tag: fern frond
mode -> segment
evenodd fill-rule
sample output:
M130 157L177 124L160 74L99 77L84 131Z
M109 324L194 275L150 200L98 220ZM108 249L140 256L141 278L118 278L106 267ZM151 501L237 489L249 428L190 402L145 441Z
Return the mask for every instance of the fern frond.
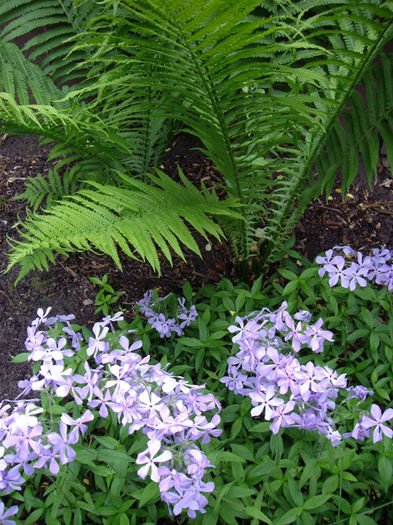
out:
M38 66L28 61L14 43L7 43L0 41L0 92L3 91L7 93L17 100L23 105L31 103L42 104L55 104L62 97L62 93L56 86L51 79L46 76ZM57 107L67 107L69 104L57 103Z
M341 167L343 180L342 185L343 197L348 190L358 172L359 162L361 158L370 186L376 173L380 147L379 140L379 135L381 135L386 145L389 161L393 161L393 130L392 126L393 118L393 97L392 93L393 71L392 61L387 56L382 56L382 64L373 64L365 74L364 83L367 98L363 98L359 91L355 90L348 101L348 108L343 113L341 119L337 119L325 140L324 145L315 160L315 166L320 184L315 186L316 196L320 195L325 189L328 196L334 183L336 173Z
M82 183L78 183L77 171L69 170L60 175L57 167L53 170L49 170L47 177L39 174L35 177L28 177L25 183L25 191L17 196L14 200L26 200L35 213L39 208L44 206L48 209L59 199L67 195L74 194L78 188L80 189L86 186Z
M72 39L84 30L90 19L99 12L99 6L92 2L82 10L75 9L73 0L8 0L0 5L0 39L4 42L11 42L21 37L26 41L23 51L28 53L31 62L39 58L40 65L44 73L56 81L68 82L72 79L83 77L84 71L80 69L75 70L77 63L86 57L79 55L69 55L72 48Z
M118 158L130 153L124 141L96 117L84 110L74 111L61 111L52 106L46 105L18 105L12 97L6 93L0 93L0 133L27 134L34 134L42 136L61 144L65 144L74 151L79 152L84 158L95 157L105 164L113 168L119 167Z
M83 189L53 205L45 215L30 215L22 225L26 231L20 233L22 240L12 240L9 269L16 264L21 264L21 269L18 280L34 268L47 269L49 261L54 262L54 252L66 254L80 250L95 250L110 255L120 269L119 248L129 256L134 258L139 257L148 262L159 273L160 267L158 248L170 262L172 259L170 248L181 257L185 258L180 243L199 254L199 248L189 230L189 225L205 237L209 234L219 238L223 235L221 229L208 215L230 215L239 216L232 208L238 204L233 201L219 202L215 195L206 191L202 194L181 174L182 185L176 183L162 172L158 171L156 175L151 175L152 186L119 173L127 187L107 186L96 183L88 183L94 189Z

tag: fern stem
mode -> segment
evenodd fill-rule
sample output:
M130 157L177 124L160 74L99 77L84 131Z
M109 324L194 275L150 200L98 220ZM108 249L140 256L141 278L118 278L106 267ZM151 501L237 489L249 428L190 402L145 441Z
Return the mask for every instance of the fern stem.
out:
M227 154L230 162L232 174L236 189L236 195L243 204L244 195L240 183L238 170L234 156L227 127L223 113L221 110L214 84L209 75L208 71L202 71L202 68L196 56L176 20L171 17L173 26L176 28L181 38L183 46L189 54L199 76L203 86L208 95L213 110L217 118ZM239 227L241 232L241 255L246 258L248 253L246 226L245 221L240 221ZM225 172L222 174L225 179Z

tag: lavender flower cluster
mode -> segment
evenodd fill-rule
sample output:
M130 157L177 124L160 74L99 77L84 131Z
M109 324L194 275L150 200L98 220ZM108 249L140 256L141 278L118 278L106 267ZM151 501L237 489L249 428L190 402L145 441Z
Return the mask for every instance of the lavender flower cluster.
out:
M176 516L185 509L193 519L198 511L203 513L208 499L202 494L213 491L215 483L202 481L206 470L212 466L196 442L209 443L211 436L218 437L222 431L216 428L221 419L216 412L209 421L204 413L222 408L212 394L203 393L204 386L191 385L183 379L172 375L157 365L149 365L149 356L143 358L136 352L143 344L138 340L131 343L127 336L114 330L114 323L123 320L123 312L105 318L93 326L93 337L89 338L86 353L91 362L84 360L84 374L74 373L71 358L81 350L82 335L74 331L69 321L75 316L48 317L50 308L45 313L39 308L37 317L27 331L26 349L30 352L29 360L41 363L38 372L28 380L20 382L21 396L31 392L44 390L61 398L71 396L83 411L79 418L74 419L67 414L62 413L57 432L50 431L54 424L52 420L45 422L40 416L45 411L30 400L14 401L14 408L9 404L0 405L0 428L2 443L0 450L0 491L19 490L24 480L22 474L31 475L35 470L47 467L54 476L59 472L60 466L74 460L76 455L72 447L86 432L88 423L98 414L105 419L110 411L116 413L119 424L127 426L129 435L140 430L148 436L147 449L137 456L138 474L144 480L149 473L151 479L158 483L162 500L173 507L173 512ZM53 324L61 333L61 337L50 337L50 328ZM8 515L18 511L13 507L7 511Z
M361 252L357 252L348 246L334 246L333 249L328 250L324 256L317 256L316 263L322 266L318 273L322 278L327 272L329 279L329 285L332 287L340 283L343 288L349 288L352 292L357 286L366 287L369 281L374 281L378 284L387 286L389 291L393 289L393 265L387 264L392 258L393 253L385 247L378 249L373 249L372 255L364 256Z
M198 315L196 308L193 304L188 309L185 305L185 298L177 298L176 315L172 318L159 310L164 305L166 301L172 294L162 297L158 297L153 290L149 290L144 293L143 298L136 303L141 313L147 318L148 322L159 334L161 338L165 337L169 338L173 333L179 336L183 335L183 329L188 326L197 319Z
M345 402L354 398L358 400L357 407L374 393L361 385L354 387L348 386L346 374L339 374L328 366L315 366L311 360L303 366L295 356L300 350L307 347L317 353L322 352L325 341L333 342L333 333L322 329L323 320L320 318L315 324L311 324L311 314L306 311L299 311L292 317L287 310L287 303L283 302L280 308L273 312L265 308L261 312L242 317L236 317L236 324L229 327L229 331L237 334L231 339L240 349L235 356L228 359L228 375L220 381L237 394L250 397L253 405L251 416L259 416L264 412L265 419L272 422L270 428L275 435L280 428L293 427L317 432L325 435L335 447L345 438L352 437L359 440L369 437L371 428L374 428L373 443L382 440L383 434L391 439L393 432L385 423L393 418L393 409L387 409L383 414L377 405L372 405L370 414L362 413L362 417L351 432L342 434L338 429L340 422L336 420L335 410L339 408L343 409Z

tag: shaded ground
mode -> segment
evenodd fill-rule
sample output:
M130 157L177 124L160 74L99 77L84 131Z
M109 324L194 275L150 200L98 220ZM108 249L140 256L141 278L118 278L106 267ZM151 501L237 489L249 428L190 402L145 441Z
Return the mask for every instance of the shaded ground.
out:
M236 277L229 246L212 241L210 246L203 238L199 243L203 259L187 251L187 264L175 256L173 268L164 260L162 264L162 277L158 278L148 265L122 257L123 273L117 271L109 257L89 254L75 254L68 258L58 257L58 265L51 267L49 272L32 272L14 288L14 282L19 271L15 268L0 277L0 398L13 398L18 392L17 382L30 374L29 365L12 365L11 357L23 350L26 328L34 317L38 307L52 306L52 313L74 313L77 323L91 326L98 317L94 315L94 300L97 290L87 278L94 276L102 277L107 272L110 283L116 291L123 291L122 304L132 316L134 302L141 298L145 290L158 287L163 293L179 290L187 279L196 290L208 282L217 282L221 276ZM383 154L380 159L378 178L372 193L368 192L366 184L351 190L351 194L343 204L340 193L334 191L330 201L320 200L311 205L296 230L296 250L310 258L336 244L349 244L354 248L364 250L383 245L393 249L393 181ZM7 235L14 236L18 213L23 218L25 207L24 202L11 199L23 191L26 177L48 172L46 160L48 149L39 147L36 137L5 137L0 138L0 271L7 267ZM187 176L195 181L202 179L209 186L215 185L219 180L211 165L196 148L195 138L180 134L167 152L163 165L166 172L176 177L178 163Z

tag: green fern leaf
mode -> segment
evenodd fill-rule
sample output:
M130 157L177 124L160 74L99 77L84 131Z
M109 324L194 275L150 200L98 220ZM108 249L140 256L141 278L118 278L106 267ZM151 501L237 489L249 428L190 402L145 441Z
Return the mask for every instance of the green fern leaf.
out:
M207 193L203 195L196 191L189 191L192 187L191 183L182 175L184 186L174 182L162 172L150 176L154 185L149 185L121 174L122 179L127 183L127 187L105 186L98 183L90 183L93 189L83 189L53 205L44 215L29 215L23 226L25 231L20 231L20 240L10 240L11 249L9 269L16 264L21 264L21 270L18 280L34 267L40 270L48 268L48 260L54 261L54 252L65 254L80 250L93 250L110 255L116 264L121 268L118 252L118 247L129 256L134 258L139 257L150 264L156 272L160 273L160 264L157 252L157 246L161 248L164 255L171 261L170 248L184 258L183 250L179 243L199 254L199 249L185 222L205 236L209 233L217 238L223 237L221 229L208 215L216 215L242 217L233 210L238 204L232 200L221 202L213 195Z

